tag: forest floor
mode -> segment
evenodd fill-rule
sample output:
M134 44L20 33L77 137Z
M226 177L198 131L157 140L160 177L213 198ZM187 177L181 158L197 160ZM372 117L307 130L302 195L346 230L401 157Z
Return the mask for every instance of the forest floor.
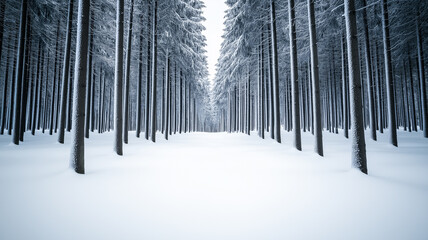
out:
M205 239L255 239L259 240L276 239L428 239L428 139L424 139L421 132L411 133L399 131L399 149L388 144L387 134L380 134L378 143L367 138L369 176L350 168L350 141L341 134L324 133L325 157L319 157L313 151L313 136L309 133L303 133L303 152L292 149L291 134L283 132L283 144L279 144L270 139L261 140L253 132L251 137L243 134L211 133L195 133L171 136L168 142L159 134L157 144L134 137L134 132L130 132L130 144L124 146L124 157L115 156L112 149L113 133L93 134L86 142L86 175L75 174L69 167L70 137L68 133L65 145L56 144L56 136L43 135L39 132L34 136L27 134L25 142L18 146L11 144L11 136L0 136L0 239Z

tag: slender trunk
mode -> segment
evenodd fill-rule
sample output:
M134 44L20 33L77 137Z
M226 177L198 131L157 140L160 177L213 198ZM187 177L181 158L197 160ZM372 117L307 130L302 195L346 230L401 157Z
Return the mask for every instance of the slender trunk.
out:
M168 50L167 48L166 61L165 80L165 87L166 91L164 103L164 134L166 140L168 140L169 130L169 105L170 85L170 62Z
M152 82L151 89L151 137L152 143L156 141L157 113L157 103L156 99L157 93L157 0L154 0L153 12L152 35L152 57L151 78Z
M296 31L295 12L294 0L288 0L289 23L290 53L291 74L292 96L292 106L293 128L293 144L296 149L300 151L302 150L301 141L300 117L299 94L298 68L297 55Z
M136 124L136 137L138 138L140 137L141 127L142 105L141 101L142 85L143 62L143 43L144 39L143 36L143 32L141 32L140 35L139 57L138 79L137 86L137 95Z
M150 77L151 71L150 65L151 61L151 56L150 52L151 48L151 43L148 37L147 44L147 60L146 67L147 65L146 78L146 86L145 107L145 139L147 140L149 139L149 135L150 127L149 129L150 117L150 93L151 83L150 85L151 79ZM151 4L148 4L147 25L148 32L147 35L150 36L150 28L151 8Z
M70 162L72 167L76 173L83 174L85 173L84 164L84 140L85 108L86 75L88 43L89 22L90 0L79 0L78 7L78 15L77 31L79 34L77 34L75 71L74 76L75 78L74 83L73 106L73 112L72 142Z
M310 45L311 63L312 85L312 89L314 108L313 106L314 123L315 145L315 152L322 156L323 156L323 143L322 139L321 114L320 98L319 79L318 59L318 55L316 35L315 15L314 4L314 0L308 0L308 11L309 23Z
M90 123L91 113L91 102L93 101L92 90L92 85L94 84L93 75L93 67L92 54L93 48L93 34L92 30L93 26L93 21L90 17L89 43L88 56L87 80L86 99L86 105L85 126L85 138L89 138Z
M370 126L371 138L376 141L377 138L376 133L376 123L375 114L374 93L373 86L374 86L372 74L371 52L370 51L370 43L368 27L368 22L366 10L367 2L367 0L363 0L363 16L365 43L364 41L365 51L365 55L366 73L368 89L368 97L370 117Z
M396 116L395 107L394 90L394 86L392 72L391 48L390 46L389 23L387 4L387 0L382 0L381 4L382 6L382 14L383 36L384 45L385 65L385 72L387 91L388 109L389 117L389 121L388 125L390 133L390 143L395 146L398 146L397 139L397 133Z
M126 67L125 74L125 86L124 95L125 93L124 100L124 112L123 133L123 140L126 145L128 142L128 134L129 126L128 128L129 110L129 85L130 73L131 57L132 37L133 15L134 4L134 0L131 0L131 6L129 19L128 38L127 45L126 64L125 69Z
M41 44L41 39L39 39L38 48L38 57L36 69L35 80L35 84L33 97L33 101L34 105L33 105L31 117L32 117L31 126L31 134L34 135L35 135L37 115L37 109L39 105L38 106L39 92L41 79L39 77L40 70L41 64L42 55Z
M124 16L124 0L117 0L116 19L116 38L115 61L115 72L114 95L114 150L119 156L123 155L123 143L122 139L123 123L123 114L122 110L123 104L123 87L122 89L123 81L123 50Z
M53 134L54 122L54 116L55 98L56 80L56 76L58 57L58 53L60 29L60 20L58 20L57 27L57 34L56 39L55 50L54 55L55 53L54 64L54 73L52 79L52 88L51 92L52 96L51 99L50 116L50 120L49 135L51 135Z
M422 44L423 41L422 38L421 30L419 26L419 18L418 20L417 18L416 23L417 45L419 73L420 86L421 92L421 103L422 115L421 119L423 124L423 136L428 139L428 115L427 102L426 85L424 63L424 56Z
M0 134L3 135L4 133L5 125L6 121L6 117L7 97L7 93L9 74L9 67L10 55L10 51L11 50L8 50L6 61L5 76L4 80L3 99L2 114ZM11 48L10 43L9 45L9 49L10 49ZM9 43L11 42L10 37L9 39ZM12 102L12 99L10 99L10 102ZM9 97L12 98L12 95ZM9 125L10 127L10 123L9 121ZM9 109L10 111L10 106ZM1 21L0 23L1 25ZM1 45L0 47L1 49Z
M275 4L274 0L271 0L271 6L270 17L272 43L272 68L273 96L274 106L273 113L274 111L273 117L275 118L274 125L275 130L271 129L275 132L275 140L279 143L281 143L281 129L280 116L281 114L279 110L279 85L278 62L278 48L276 40L276 21Z
M60 124L58 138L58 143L64 143L65 128L66 118L66 106L69 96L67 96L68 91L69 71L70 66L71 40L72 26L73 8L73 4L74 0L69 0L68 14L67 31L65 46L64 62L64 66L62 76L62 86L61 97L60 120Z
M17 53L16 70L15 83L14 101L15 107L14 105L13 126L13 138L12 140L14 144L19 145L20 129L21 109L21 103L22 81L24 65L24 55L25 39L25 35L27 24L27 4L28 4L26 0L22 0L21 5L21 11L19 33L18 38L19 40Z

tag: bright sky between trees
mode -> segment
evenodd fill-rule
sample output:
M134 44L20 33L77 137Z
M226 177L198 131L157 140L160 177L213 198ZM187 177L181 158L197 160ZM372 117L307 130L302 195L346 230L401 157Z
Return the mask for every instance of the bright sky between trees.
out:
M204 10L204 16L206 20L203 25L207 28L203 33L207 39L207 46L206 48L207 52L208 68L210 76L209 77L211 83L215 75L215 66L219 57L222 40L223 31L224 25L224 17L227 7L224 0L204 0L206 7Z

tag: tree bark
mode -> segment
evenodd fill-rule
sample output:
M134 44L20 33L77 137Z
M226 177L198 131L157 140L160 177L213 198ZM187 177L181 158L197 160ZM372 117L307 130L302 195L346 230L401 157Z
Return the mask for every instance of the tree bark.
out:
M273 113L274 121L274 125L272 130L275 132L275 140L279 143L281 143L280 123L279 90L279 84L278 61L277 45L276 26L276 20L275 5L274 0L271 0L271 9L270 13L272 46L272 64L273 72L272 76L273 88L274 114Z
M421 92L421 100L422 114L421 118L423 127L423 136L428 139L428 118L427 99L425 77L424 60L424 56L422 44L422 37L421 30L419 26L419 19L417 19L416 22L417 45L418 55L419 76Z
M58 136L58 143L64 143L65 128L66 118L66 105L69 97L72 97L67 95L68 91L68 87L70 63L71 41L72 26L73 8L73 0L69 0L68 14L67 31L65 46L64 62L64 66L62 76L63 81L62 82L61 98L60 119L60 124Z
M151 130L151 138L152 142L156 142L157 114L157 103L156 99L157 95L157 0L154 0L153 12L152 35L152 57L151 78L152 82L151 89Z
M122 139L123 123L123 114L122 110L123 106L123 101L122 97L123 93L123 50L124 16L124 0L117 0L116 19L116 39L115 62L115 72L114 95L114 150L119 156L123 155L123 143Z
M128 128L129 110L129 86L130 72L131 58L132 36L133 16L134 4L134 0L131 0L131 6L129 19L128 38L127 45L126 64L125 69L126 67L125 74L125 87L124 94L125 92L124 103L124 112L123 133L123 140L126 145L128 142L128 134L129 126Z
M13 138L12 140L14 144L19 145L20 130L21 108L21 101L22 83L24 64L24 55L25 39L25 35L27 24L27 4L28 4L27 0L21 0L21 8L20 23L18 39L19 39L17 54L17 58L15 72L16 70L14 93L14 102L13 127Z
M382 0L381 4L382 8L382 17L383 33L384 49L385 67L385 71L388 106L389 122L388 126L390 134L389 136L391 145L398 146L397 139L397 132L395 104L394 93L394 82L392 74L392 67L391 52L390 41L389 26L389 22L387 4L387 0Z
M319 83L318 55L316 34L315 15L314 4L314 0L307 0L308 2L309 31L310 39L311 68L312 80L313 107L314 124L315 146L315 152L322 156L323 156L323 148L321 118L320 94Z
M293 128L293 144L296 149L300 151L302 150L301 141L300 116L299 93L298 69L297 54L296 32L295 11L294 0L288 0L289 29L290 49L291 80L292 88L292 106Z
M84 135L85 113L85 100L87 60L88 42L89 22L90 0L79 0L78 7L77 39L76 48L76 61L75 63L73 105L73 119L71 153L70 161L72 167L76 173L83 174L85 173L84 162Z

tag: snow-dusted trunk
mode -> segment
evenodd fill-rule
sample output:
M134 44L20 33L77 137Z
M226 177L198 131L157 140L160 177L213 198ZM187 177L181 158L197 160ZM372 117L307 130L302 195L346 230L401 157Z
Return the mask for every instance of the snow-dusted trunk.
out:
M168 50L167 49L166 60L165 79L165 86L164 112L164 135L166 140L168 140L169 130L169 122L170 114L169 110L170 106L169 107L170 99L170 62Z
M0 134L3 136L6 123L6 117L7 97L7 93L9 74L9 68L10 54L10 50L8 51L6 61L5 75L4 79L3 98L2 114L1 117L2 117L1 122ZM11 42L9 37L9 43L10 43ZM10 99L10 102L12 102L12 99ZM9 48L10 49L10 44L9 44ZM9 121L9 125L10 127L10 123ZM40 62L40 57L39 60ZM10 106L9 109L10 111Z
M376 74L377 82L376 87L377 85L377 91L376 91L378 102L377 100L378 106L378 122L379 132L382 133L383 133L384 122L383 103L383 96L382 92L383 88L382 81L380 66L380 61L378 48L378 44L377 41L375 45L376 61Z
M275 134L275 140L279 143L281 143L280 122L280 118L279 85L278 61L277 45L276 22L275 4L274 0L271 0L270 19L272 44L271 48L272 54L272 72L273 92L273 96L274 106L273 108L274 126L271 126L272 130Z
M19 145L20 130L21 108L21 103L22 81L24 65L24 58L25 36L25 32L27 25L27 0L22 0L21 5L21 10L19 31L18 40L19 41L18 45L15 71L16 77L15 75L14 92L14 100L13 123L13 133L12 140L14 144Z
M180 78L179 89L180 87L179 94L179 123L178 121L179 127L179 132L181 135L182 130L183 112L183 91L182 93L183 85L183 77L182 70L180 70Z
M352 166L359 169L363 173L367 174L366 150L364 134L364 129L362 111L362 106L360 73L358 43L357 35L356 14L354 0L345 0L345 12L346 32L348 56L349 81L350 85L351 124L352 153Z
M157 98L157 44L157 0L153 0L153 14L152 19L153 17L152 28L152 57L151 78L152 82L151 89L151 124L150 128L151 132L151 138L152 142L156 142L157 113Z
M85 100L87 60L88 42L89 22L90 0L79 0L78 7L78 14L76 52L76 57L74 77L73 111L72 134L71 133L72 138L70 162L72 168L78 173L83 174L85 173L84 164L84 135L85 113Z
M38 101L40 94L40 88L41 80L39 77L40 72L42 55L41 41L39 38L38 49L38 57L36 69L35 74L35 78L34 80L35 82L33 98L33 108L30 110L32 111L31 118L32 118L31 123L31 135L35 135L36 126L37 122L37 117ZM5 84L5 92L7 87ZM8 69L6 67L6 73ZM5 83L7 84L7 80Z
M91 67L93 68L92 79L93 81L91 85L91 90L90 96L91 94L90 109L90 131L93 132L94 132L95 122L95 108L94 110L95 102L95 65ZM91 45L93 44L93 40L91 38ZM93 50L93 47L90 48Z
M349 124L348 113L348 90L349 90L347 82L346 73L346 57L344 36L342 33L341 40L341 50L342 62L341 60L342 68L342 75L343 101L342 99L343 105L343 110L342 114L343 118L343 122L342 120L344 133L345 138L348 138L349 136L348 128Z
M69 0L68 12L67 31L65 42L64 65L62 75L61 103L60 112L60 123L58 137L58 143L64 143L65 128L66 120L66 107L69 95L67 95L68 91L69 72L70 68L71 40L72 29L73 5L74 0Z
M116 29L115 62L115 71L114 94L114 150L118 155L122 155L123 153L122 130L123 132L123 110L122 112L123 104L123 46L124 24L124 0L117 0L116 15Z
M249 136L250 134L251 125L250 110L250 102L251 104L250 97L251 96L250 89L251 91L250 86L251 84L250 71L248 66L247 86L246 104L246 132ZM195 106L194 107L195 109Z
M408 59L409 71L410 89L409 88L410 94L409 94L411 110L413 131L417 131L416 114L415 106L414 89L413 75L412 66L412 62L410 56L410 52L408 49Z
M72 121L72 112L73 90L73 70L70 66L69 76L68 95L67 112L67 122L66 131L69 132L71 131ZM43 71L42 72L43 74Z
M137 89L136 118L136 137L138 138L140 137L141 127L142 107L142 102L141 104L142 96L141 98L142 91L142 87L143 67L143 43L144 39L142 31L140 34L139 59L138 62L138 76Z
M295 11L294 0L289 0L288 3L289 28L290 50L291 79L292 91L292 107L293 129L293 144L296 149L300 151L302 149L301 142L300 116L299 93L298 69L297 54L296 34Z
M371 52L370 51L370 41L368 27L368 22L366 10L367 0L363 0L363 12L364 34L365 40L364 44L365 50L365 56L366 72L368 91L368 97L370 117L370 129L371 137L373 140L377 140L376 131L375 107L374 92L374 86L372 74Z
M1 61L2 53L2 45L3 41L4 25L4 21L5 11L6 1L1 1L0 4L0 59Z
M381 4L382 8L382 17L383 33L384 51L385 71L386 85L387 95L389 120L388 124L389 132L390 132L389 139L391 144L398 147L397 138L397 134L396 115L394 93L394 83L392 71L391 48L390 44L389 23L387 3L387 0L382 0Z
M21 109L20 132L20 141L24 141L24 134L27 128L26 124L27 116L27 109L29 93L29 88L31 88L30 77L30 71L31 65L30 60L32 41L30 17L28 14L27 19L28 17L27 22L25 46L25 54L24 67L23 69L24 73L22 81L23 81L22 85L23 87L21 103Z
M426 83L425 77L424 60L424 56L422 44L423 41L422 38L421 30L419 26L419 19L417 19L416 22L417 47L418 57L419 74L421 97L420 95L422 115L421 117L423 129L423 136L428 139L428 113L427 104Z
M146 80L145 101L145 117L144 122L145 120L145 139L149 141L149 135L150 127L149 129L150 117L150 91L151 83L150 85L151 80L150 76L151 70L150 66L151 58L151 53L150 55L151 47L151 42L149 38L149 37L147 39L147 48L146 75ZM151 30L150 32L151 12L151 4L148 4L147 23L147 27L148 31L147 36L149 36L150 36Z
M129 114L129 86L131 58L132 36L133 16L134 4L134 0L131 0L131 5L129 18L129 22L127 42L127 48L125 72L125 84L124 95L125 93L124 100L124 115L123 120L124 118L123 125L123 142L127 144L128 142L128 132L129 128L128 124Z
M54 73L52 77L51 103L50 110L50 118L49 135L53 135L54 121L55 101L55 96L56 96L55 92L56 86L56 76L58 57L59 40L60 30L60 20L58 20L57 26L57 30L56 41L54 51L55 56L54 61Z
M314 122L315 148L315 152L322 156L323 156L323 148L321 118L320 94L319 83L318 55L316 34L315 15L314 4L314 0L307 0L308 4L309 31L310 39L311 68L312 80L313 109Z
M93 22L90 17L89 43L87 69L87 79L86 100L86 104L85 125L85 138L89 138L90 123L91 111L91 103L93 100L92 91L92 85L94 84L93 71L93 52L93 36L94 36L92 31L93 27Z

